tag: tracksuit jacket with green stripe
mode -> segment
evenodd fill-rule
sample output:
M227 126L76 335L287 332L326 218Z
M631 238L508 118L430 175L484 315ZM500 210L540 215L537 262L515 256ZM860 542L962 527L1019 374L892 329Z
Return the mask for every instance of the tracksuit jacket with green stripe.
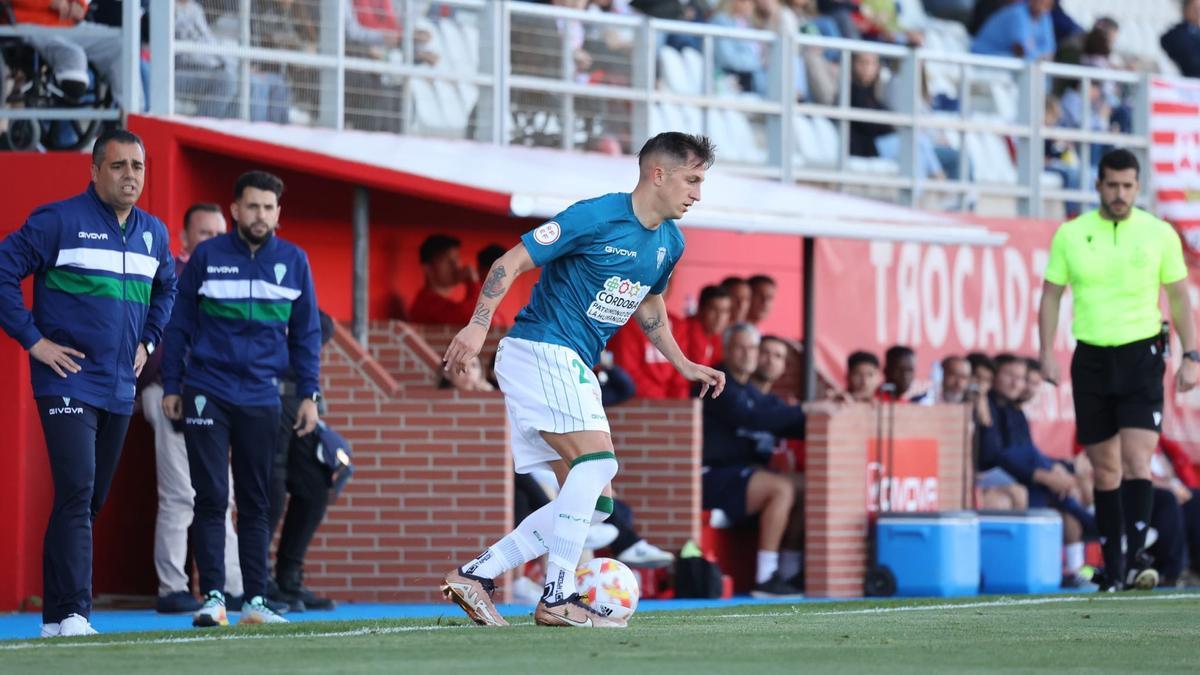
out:
M319 390L320 322L310 268L306 254L296 246L273 235L254 253L235 230L201 243L192 254L180 278L178 298L164 338L162 373L164 394L181 394L184 383L230 404L244 406L278 406L280 399L279 382L290 365L296 374L297 395L304 398Z
M82 352L86 358L76 360L83 370L62 379L50 368L31 357L31 379L35 397L68 397L116 414L131 415L135 393L134 359L139 341L159 344L176 292L174 262L169 249L167 229L159 219L134 206L122 231L113 209L101 201L91 183L83 194L36 208L21 228L0 242L0 326L27 350L43 338ZM20 282L32 273L34 277L34 297L32 313L25 307Z

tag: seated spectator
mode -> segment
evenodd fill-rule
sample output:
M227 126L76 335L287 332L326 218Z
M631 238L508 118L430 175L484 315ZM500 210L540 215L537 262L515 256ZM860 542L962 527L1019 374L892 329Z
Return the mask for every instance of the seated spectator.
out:
M735 77L741 91L762 96L768 95L769 82L766 68L767 62L766 46L763 42L740 39L718 38L715 43L714 65L723 72ZM715 25L740 28L753 28L755 5L755 0L721 0L710 22Z
M1200 586L1200 498L1200 483L1191 459L1180 444L1164 435L1160 437L1160 448L1170 463L1175 476L1169 487L1182 508L1183 520L1187 550L1187 568L1183 571L1180 581L1189 586Z
M1174 587L1181 575L1185 565L1187 547L1184 506L1192 498L1192 492L1176 473L1175 464L1166 454L1161 439L1159 446L1151 460L1151 478L1154 489L1154 497L1151 519L1151 526L1157 534L1153 542L1147 542L1146 551L1154 560L1155 568L1160 574L1159 586ZM1126 522L1126 530L1132 530L1133 522Z
M708 22L710 6L709 0L630 0L630 7L637 12L653 18L702 23ZM675 33L667 36L666 44L675 49L681 50L687 47L702 51L704 47L702 37L698 35L687 35Z
M141 90L140 70L133 73L139 81L127 83L121 68L121 57L123 44L121 28L92 22L85 19L90 0L23 0L12 3L12 12L19 34L38 52L53 71L56 79L66 98L77 99L85 94L90 84L88 67L90 63L104 76L111 89L114 101L122 108L128 107L127 91Z
M884 362L884 384L879 388L878 398L882 401L912 403L923 405L932 405L934 401L933 391L913 391L916 369L916 356L912 348L901 345L895 345L886 350Z
M1182 21L1163 34L1160 40L1161 47L1176 65L1183 76L1193 78L1200 77L1200 0L1185 0L1183 7Z
M876 395L882 380L879 358L871 353L863 351L857 351L850 354L847 361L847 387L846 396L850 402L872 402L876 400Z
M478 273L474 268L463 264L461 258L461 240L448 235L436 234L427 238L420 247L419 258L425 273L425 283L413 301L409 314L412 322L418 324L446 324L465 325L471 319L481 286ZM459 299L454 298L460 287L466 287Z
M747 322L752 296L752 291L749 283L746 279L735 276L730 276L721 281L720 285L727 291L732 302L731 306L730 325Z
M1027 0L1008 5L993 13L981 27L972 42L971 51L977 54L1000 56L1013 56L1030 61L1052 60L1057 48L1051 11L1053 0Z
M994 361L988 355L978 352L972 352L967 355L967 359L971 366L971 383L975 389L982 390L990 390L993 384L996 368Z
M901 25L899 8L895 0L861 0L860 14L865 25L865 36L873 40L911 46L915 48L923 46L924 36L920 31L906 29Z
M1028 505L1028 491L1000 466L977 472L975 486L979 493L978 508L989 510L1024 510ZM977 425L990 425L991 416L988 397L994 381L995 365L991 358L984 354L975 352L966 357L971 369L967 398L974 406L973 414Z
M632 377L635 397L647 399L684 399L689 397L689 384L647 338L636 321L631 321L616 332L608 344L608 350L612 353L614 364ZM668 312L668 318L674 331L682 323L682 319Z
M900 159L901 138L892 125L882 123L853 121L850 125L850 155L865 157L882 157L896 161ZM889 110L880 96L880 81L881 67L879 55L869 52L855 52L852 58L852 75L850 105L856 108L885 111ZM917 134L918 170L923 178L945 179L946 174L929 135L923 131Z
M859 0L817 0L817 8L822 15L832 18L836 23L840 36L847 39L856 40L861 39L862 35L858 25L857 18L859 7Z
M438 389L454 389L460 391L484 392L493 391L497 388L487 379L480 358L476 357L468 363L467 368L462 372L444 371L438 384Z
M601 390L601 402L604 407L614 406L633 398L636 394L636 385L630 375L622 368L615 364L612 352L607 350L601 353L601 358L594 368Z
M1081 492L1069 463L1053 460L1041 453L1034 444L1026 417L1018 404L1028 388L1026 360L1003 353L995 359L996 368L995 385L988 395L990 423L979 422L978 470L986 470L996 466L1002 467L1028 490L1029 508L1053 508L1063 516L1064 543L1068 550L1068 563L1079 562L1081 567L1082 542L1084 535L1095 536L1095 519L1080 502ZM1075 587L1086 581L1075 576L1079 569L1069 569L1064 584Z
M732 301L727 291L720 286L711 285L703 288L700 294L699 305L697 314L682 321L676 338L683 352L691 361L707 366L714 366L722 360L722 334L728 326L732 308Z
M754 386L758 388L763 394L771 394L775 384L786 372L789 354L791 347L786 341L779 337L771 335L761 337L758 353L758 364L750 379ZM790 404L796 401L787 401L783 395L779 397Z
M1073 143L1046 138L1044 142L1044 170L1060 175L1065 189L1078 190L1081 186L1080 162ZM1062 109L1058 98L1052 95L1047 95L1044 100L1044 123L1046 127L1062 127ZM1067 218L1073 218L1081 212L1080 202L1064 202L1064 206Z
M772 309L777 290L777 284L773 278L764 274L749 277L748 282L751 292L751 296L746 318L747 322L757 326L766 320Z
M751 515L760 514L759 546L754 592L755 597L782 597L800 595L803 542L803 500L797 496L802 488L801 477L779 475L764 466L777 445L777 437L800 438L804 435L805 413L801 406L787 404L777 397L762 392L750 382L758 366L759 333L752 325L743 323L731 326L726 333L723 370L728 374L725 391L718 398L705 398L703 402L703 463L702 474L703 508L720 513L729 524L736 523Z
M971 369L970 364L965 357L954 355L944 357L941 363L942 373L942 383L940 395L937 402L951 404L959 404L967 402L967 396L971 383Z

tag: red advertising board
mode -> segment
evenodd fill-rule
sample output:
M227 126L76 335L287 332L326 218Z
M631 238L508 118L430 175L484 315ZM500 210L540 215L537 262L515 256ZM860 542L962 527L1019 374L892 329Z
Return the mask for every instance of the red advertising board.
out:
M870 438L868 442L868 462L866 468L867 494L867 508L869 514L893 512L918 512L937 511L939 507L939 446L935 439L882 439Z

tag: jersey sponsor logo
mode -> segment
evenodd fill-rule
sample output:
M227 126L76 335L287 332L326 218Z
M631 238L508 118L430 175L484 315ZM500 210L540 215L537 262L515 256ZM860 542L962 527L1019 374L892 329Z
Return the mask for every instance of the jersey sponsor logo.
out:
M534 230L534 238L536 242L542 245L550 245L556 242L560 238L561 232L561 226L555 221L548 221Z
M79 231L77 236L81 239L98 240L108 240L108 235L105 233L93 233L89 232Z
M240 272L238 266L219 265L209 265L207 268L207 273L212 274L236 274Z
M659 247L657 250L657 254L656 269L660 268L666 256L667 250L665 247Z
M638 282L612 275L605 283L604 287L595 294L595 298L587 312L588 317L600 322L621 326L627 322L651 288Z
M64 405L58 408L48 408L48 415L76 414L83 415L84 409L78 406L71 407L71 397L61 397Z
M627 257L637 257L637 251L605 245L605 253L614 254Z

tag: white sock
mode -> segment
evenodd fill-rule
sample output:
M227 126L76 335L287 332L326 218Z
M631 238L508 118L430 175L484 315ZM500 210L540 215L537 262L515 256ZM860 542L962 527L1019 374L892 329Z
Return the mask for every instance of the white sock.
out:
M463 572L488 579L494 579L509 570L520 566L545 554L554 519L554 506L552 502L538 509L525 518L514 530L490 547L469 563L463 566Z
M599 495L617 473L618 465L612 452L598 452L585 455L574 462L558 496L552 504L555 510L553 533L549 543L549 561L543 599L548 602L557 602L576 592L575 575Z
M1085 545L1083 542L1069 543L1065 546L1066 560L1066 571L1070 573L1078 572L1085 565Z
M756 583L763 583L770 579L779 567L780 555L778 551L773 551L759 550L757 556L757 560Z
M786 580L790 580L800 572L803 564L803 551L798 551L785 549L780 551L779 560L778 571L781 577Z

